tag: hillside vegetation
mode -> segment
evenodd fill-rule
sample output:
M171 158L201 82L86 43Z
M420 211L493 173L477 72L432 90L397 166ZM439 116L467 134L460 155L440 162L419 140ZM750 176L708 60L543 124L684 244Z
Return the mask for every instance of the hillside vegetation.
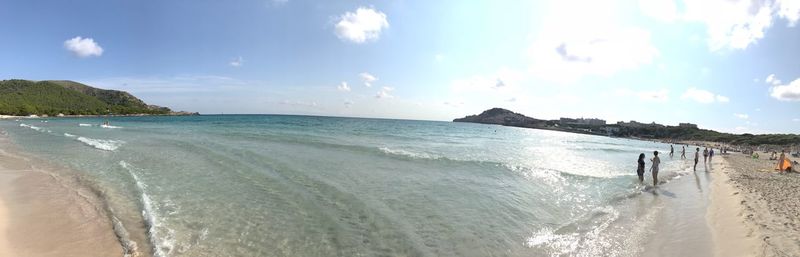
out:
M59 114L70 115L134 114L168 114L172 111L166 107L150 106L127 92L99 89L75 82L69 81L46 81L12 80L2 80L0 84L0 114L5 115L55 115Z

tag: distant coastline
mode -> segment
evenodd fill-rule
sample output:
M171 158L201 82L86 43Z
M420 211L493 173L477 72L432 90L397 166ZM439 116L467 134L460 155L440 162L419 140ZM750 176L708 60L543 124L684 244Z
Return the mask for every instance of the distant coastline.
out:
M734 148L747 149L754 147L762 149L776 149L786 147L795 147L800 146L800 135L794 134L764 134L760 135L746 134L733 134L698 128L696 124L682 123L677 126L668 126L654 123L622 122L615 124L606 124L604 120L596 119L578 119L562 118L558 120L543 120L530 117L501 108L493 108L476 115L471 115L461 118L454 119L453 122L462 122L488 124L537 129L559 131L573 133L647 140L655 140L663 142L684 144L688 142L700 143L708 145L719 144L724 144Z

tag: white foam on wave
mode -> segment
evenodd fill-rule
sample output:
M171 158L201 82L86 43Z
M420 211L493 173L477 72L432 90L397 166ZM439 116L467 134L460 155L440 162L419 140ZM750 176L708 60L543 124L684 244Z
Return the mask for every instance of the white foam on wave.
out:
M71 138L75 138L78 136L74 135L68 133L64 133L64 136Z
M111 140L95 139L79 136L75 139L85 144L101 150L113 151L120 147L125 142L123 141L115 140ZM64 136L67 136L66 132Z
M117 129L122 128L122 127L110 125L103 124L99 126L103 128L113 129Z
M417 152L413 152L405 150L399 149L392 149L385 147L380 147L379 150L387 154L408 157L416 159L431 159L433 160L442 158L438 156L422 152L423 153Z
M94 125L91 124L79 123L78 125L82 127L90 127Z
M52 132L50 130L35 126L22 123L19 125L22 127L26 127L39 132Z
M134 179L136 186L140 193L142 208L142 215L144 220L148 226L148 232L150 241L154 249L154 256L159 257L164 257L169 255L175 247L175 234L174 230L164 227L163 220L158 214L157 209L147 192L147 185L142 182L133 170L133 167L124 161L120 161L119 165L125 169L131 176Z

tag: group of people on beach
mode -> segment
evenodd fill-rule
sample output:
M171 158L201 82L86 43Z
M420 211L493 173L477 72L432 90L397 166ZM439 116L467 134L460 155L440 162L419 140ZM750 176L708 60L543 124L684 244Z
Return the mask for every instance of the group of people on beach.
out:
M658 174L660 162L660 158L658 156L659 151L653 151L654 156L651 160L651 166L650 170L652 174L653 178L653 184L655 187L658 183ZM644 181L645 165L645 154L641 153L637 161L637 174L641 183L645 182ZM710 149L706 147L703 151L703 156L704 164L710 162L714 156L714 152L713 148ZM693 170L696 171L696 167L699 162L700 149L699 146L696 150L694 157L694 165ZM681 159L686 159L686 146L682 146L681 155ZM670 157L674 156L674 146L670 144L670 151L669 155Z
M778 157L777 152L773 152L769 160L777 160L778 162L776 170L780 172L790 172L794 170L793 165L798 165L797 161L792 162L786 155L784 149ZM658 177L659 166L661 162L658 156L659 152L657 151L653 151L654 157L650 159L652 164L650 170L653 177L653 184L654 186L658 185ZM637 173L640 183L644 183L645 163L645 154L641 153L637 161ZM705 147L702 152L703 160L704 164L711 162L715 154L714 149L712 148ZM700 159L700 147L697 147L694 156L694 163L693 170L696 171L696 167ZM683 145L681 151L681 160L686 159L686 147L689 145ZM669 157L673 157L675 152L673 145L670 145ZM725 149L724 147L719 150L725 155ZM758 158L754 150L754 159Z

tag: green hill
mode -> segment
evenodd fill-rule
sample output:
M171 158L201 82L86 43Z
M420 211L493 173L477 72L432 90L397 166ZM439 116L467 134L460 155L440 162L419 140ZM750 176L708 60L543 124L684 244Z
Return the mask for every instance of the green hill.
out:
M141 100L126 92L121 91L100 89L70 81L41 81L15 80L2 80L0 84L0 114L7 115L29 115L34 114L41 115L45 114L53 116L58 114L73 115L129 114L168 114L172 112L169 108L148 105Z

